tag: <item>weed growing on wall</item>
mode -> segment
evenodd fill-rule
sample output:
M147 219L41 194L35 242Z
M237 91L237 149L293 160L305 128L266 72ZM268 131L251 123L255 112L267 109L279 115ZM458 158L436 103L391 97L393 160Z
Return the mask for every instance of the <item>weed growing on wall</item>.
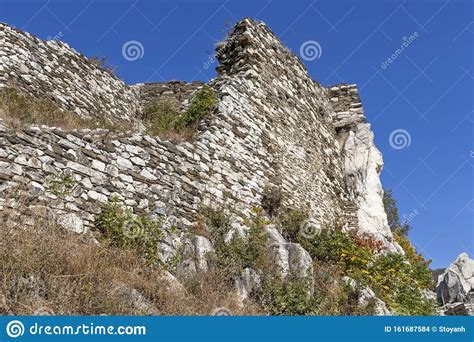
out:
M153 220L144 216L134 215L130 209L123 206L119 203L118 199L113 197L103 206L100 214L96 217L95 224L96 228L102 233L104 240L112 246L125 248L134 250L141 255L152 264L156 264L159 260L159 254L158 243L162 240L163 236L162 228L164 223L163 219Z
M152 135L157 135L168 138L183 138L188 141L195 133L199 122L211 113L213 108L217 102L217 98L213 89L206 85L202 89L196 92L192 100L190 105L185 112L181 113L178 110L171 102L163 101L158 101L149 105L144 109L143 118L146 124L148 133Z

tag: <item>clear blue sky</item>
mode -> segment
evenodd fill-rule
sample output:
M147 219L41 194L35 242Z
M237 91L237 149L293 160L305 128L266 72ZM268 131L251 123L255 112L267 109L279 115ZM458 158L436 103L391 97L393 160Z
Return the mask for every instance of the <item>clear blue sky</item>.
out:
M44 39L56 36L87 56L99 54L105 56L127 83L178 80L208 80L213 77L216 63L211 60L215 43L221 39L230 25L247 16L265 21L294 53L299 53L301 44L309 40L319 42L322 52L319 58L305 63L312 77L324 85L346 82L358 84L368 119L373 125L377 145L384 155L385 164L382 179L385 188L393 188L402 214L410 217L413 228L410 238L426 257L433 259L432 267L446 267L462 250L474 257L473 237L473 167L474 163L473 130L473 5L471 0L413 1L255 1L102 1L98 0L44 1L0 0L0 20L25 30ZM133 39L143 45L143 57L130 62L122 56L122 46ZM411 140L409 146L397 149L390 144L390 134L398 129ZM412 35L409 45L383 68L382 64ZM211 61L210 67L204 66Z

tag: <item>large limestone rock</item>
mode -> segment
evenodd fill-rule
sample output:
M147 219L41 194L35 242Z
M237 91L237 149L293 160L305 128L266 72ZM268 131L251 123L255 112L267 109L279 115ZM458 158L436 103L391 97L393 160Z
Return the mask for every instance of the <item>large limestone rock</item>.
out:
M242 272L240 277L236 281L237 296L241 305L247 299L248 299L254 290L260 287L261 279L258 273L254 270L250 268L245 268Z
M358 231L363 234L367 234L375 237L384 243L391 251L403 253L403 251L397 244L393 242L393 237L389 227L383 204L383 191L380 179L380 173L383 167L383 162L381 152L375 147L373 133L368 123L358 123L353 130L350 130L343 147L346 184L352 200L355 202L358 209L357 213L359 225Z
M178 266L177 273L179 277L184 278L191 277L195 275L199 272L206 272L208 269L208 264L207 259L208 253L215 251L210 240L203 236L195 235L188 244L187 244L183 253L185 259Z
M343 84L328 88L328 93L334 109L332 120L337 133L337 138L343 160L343 167L345 184L348 194L348 204L346 204L347 228L356 230L360 234L370 235L380 241L390 251L403 253L401 247L394 241L388 223L383 204L383 191L380 179L380 174L383 167L383 161L381 153L374 144L374 136L371 126L367 123L359 94L355 84Z
M373 302L374 308L374 314L378 316L391 316L393 312L391 312L383 301L377 297L371 288L366 286L360 287L358 283L353 279L346 276L341 279L353 289L359 291L358 305L361 307L365 307Z
M457 302L462 302L466 300L466 298L470 291L474 291L474 260L470 259L467 253L461 253L457 258L446 270L443 274L438 277L438 283L436 289L437 298L440 303L445 304Z
M305 278L312 279L313 273L313 265L311 257L307 251L298 243L288 243L274 226L267 229L268 236L268 240L267 244L276 266L284 278L290 274L300 278Z

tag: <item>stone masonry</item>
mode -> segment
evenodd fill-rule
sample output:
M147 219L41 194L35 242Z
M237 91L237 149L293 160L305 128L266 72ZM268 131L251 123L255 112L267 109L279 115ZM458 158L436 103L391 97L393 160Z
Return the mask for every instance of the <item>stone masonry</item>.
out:
M90 118L102 115L115 120L131 121L136 117L136 113L139 108L139 103L135 91L114 75L69 47L66 43L55 40L44 41L20 30L11 27L4 23L0 23L0 86L7 86L14 87L28 94L50 99L61 108L73 111L84 118Z
M164 215L184 233L194 224L201 205L217 205L224 202L236 208L244 217L235 217L232 233L246 234L244 218L252 215L251 208L260 205L264 186L272 185L286 192L286 205L309 209L311 224L324 228L336 221L345 223L346 227L379 238L389 250L400 251L400 247L393 241L383 209L379 176L382 166L381 155L373 144L373 134L366 120L355 85L342 85L326 88L311 80L302 63L286 49L265 24L246 19L237 24L234 31L217 49L219 59L218 76L210 84L217 94L218 104L214 112L200 124L196 141L175 143L139 133L120 134L103 130L76 130L68 132L55 128L33 126L22 131L14 131L0 123L0 208L15 207L15 202L7 199L8 190L20 186L27 190L35 205L47 208L66 226L78 232L87 232L93 225L94 216L100 212L100 205L115 195L136 212L151 215ZM72 110L82 116L92 116L99 112L123 120L136 120L141 107L156 99L172 98L184 109L201 83L172 82L163 84L141 84L130 87L93 64L63 43L53 41L45 42L3 24L0 28L0 86L14 86L25 92L51 98L63 108ZM53 186L66 176L74 180L67 194L58 194ZM173 241L169 242L169 253L173 252Z

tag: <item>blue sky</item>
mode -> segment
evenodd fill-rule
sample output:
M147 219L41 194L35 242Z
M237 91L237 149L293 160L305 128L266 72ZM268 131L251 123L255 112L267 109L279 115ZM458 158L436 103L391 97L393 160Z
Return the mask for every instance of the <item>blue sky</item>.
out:
M102 54L127 83L178 80L209 80L215 75L212 57L215 43L223 38L227 29L238 20L248 16L265 21L280 38L294 53L299 54L301 45L307 41L315 41L320 45L319 58L304 62L311 76L324 85L346 82L358 84L367 117L375 132L376 143L384 156L385 166L382 176L384 187L393 189L402 214L409 218L413 229L410 233L411 240L426 257L433 259L432 267L445 267L461 252L466 251L474 258L474 232L473 167L474 163L473 128L473 5L471 0L367 1L280 1L276 0L230 1L103 1L97 0L45 1L0 0L0 20L27 31L44 39L59 38L87 56ZM122 48L128 41L138 41L143 48L138 59L129 61L122 55ZM404 42L406 46L397 53ZM386 61L393 55L391 62Z

